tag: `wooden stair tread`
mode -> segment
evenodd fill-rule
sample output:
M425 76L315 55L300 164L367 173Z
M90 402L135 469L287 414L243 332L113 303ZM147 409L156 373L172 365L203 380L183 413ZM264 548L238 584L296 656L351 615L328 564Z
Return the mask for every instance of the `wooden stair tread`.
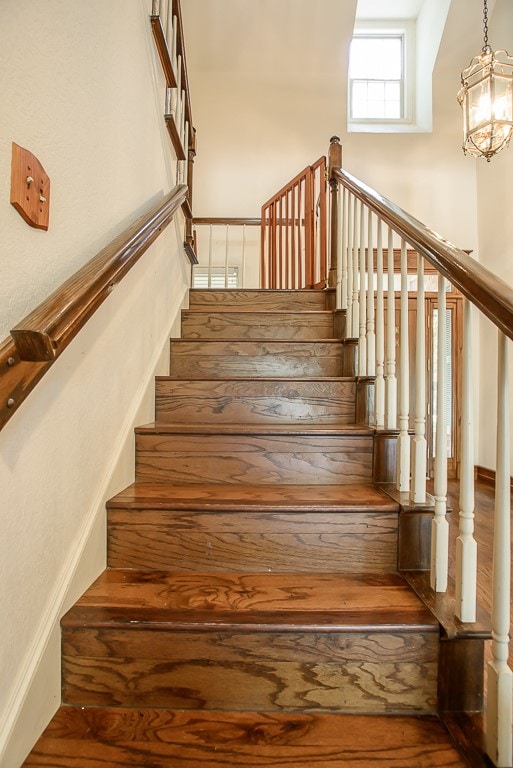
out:
M93 584L62 619L63 628L120 625L134 629L150 626L170 630L223 631L246 630L254 632L291 631L404 631L408 632L427 631L438 632L438 623L399 574L369 574L225 573L174 573L167 571L140 571L133 569L107 569Z
M156 381L169 381L183 383L188 381L201 382L211 382L213 386L221 382L240 382L244 383L255 382L255 377L250 375L246 376L241 375L237 375L221 377L211 377L204 375L181 377L183 376L162 375L154 377ZM272 384L283 382L286 383L302 382L306 379L310 383L317 382L352 382L356 381L358 377L354 376L311 376L307 377L301 376L280 376L270 377L262 376L257 379L258 384L268 382Z
M311 424L303 421L291 422L283 421L275 424L265 423L197 423L188 424L168 422L154 422L150 424L138 426L135 430L136 434L157 434L214 435L218 436L227 435L270 435L285 436L289 435L298 436L307 435L338 436L370 436L374 435L374 429L360 424Z
M270 768L389 768L464 768L466 764L439 719L433 716L348 715L274 712L270 713L174 711L163 709L80 707L61 706L24 764L25 768L98 768L124 768L128 765L158 768L182 768L186 765L216 768L263 766Z
M172 509L207 510L216 508L230 511L309 512L342 512L353 511L398 512L399 505L373 484L309 485L260 485L196 484L170 485L151 483L133 483L108 501L108 508L155 509Z

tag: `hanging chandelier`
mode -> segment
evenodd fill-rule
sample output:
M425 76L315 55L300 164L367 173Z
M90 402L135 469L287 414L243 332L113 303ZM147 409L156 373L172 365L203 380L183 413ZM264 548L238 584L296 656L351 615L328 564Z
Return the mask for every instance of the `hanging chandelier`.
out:
M488 15L487 0L483 0L484 43L480 55L472 59L469 65L461 74L461 88L457 97L463 111L464 129L463 153L485 158L490 162L491 157L508 145L513 131L513 58L504 50L493 51L488 42Z

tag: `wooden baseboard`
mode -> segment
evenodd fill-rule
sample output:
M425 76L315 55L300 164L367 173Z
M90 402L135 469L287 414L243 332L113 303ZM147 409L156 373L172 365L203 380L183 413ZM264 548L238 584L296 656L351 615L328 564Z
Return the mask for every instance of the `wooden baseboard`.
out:
M489 485L495 485L495 477L496 473L494 469L491 469L477 465L476 464L474 474L476 479L481 481ZM510 486L513 491L513 478L510 478Z

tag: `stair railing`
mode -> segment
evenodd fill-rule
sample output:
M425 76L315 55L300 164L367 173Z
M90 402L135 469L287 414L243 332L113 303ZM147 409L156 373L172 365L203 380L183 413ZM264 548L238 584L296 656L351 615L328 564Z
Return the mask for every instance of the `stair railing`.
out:
M194 233L194 245L199 263L193 267L193 287L216 288L258 288L260 284L260 218L197 217L193 219Z
M374 425L380 432L393 431L397 436L396 489L417 504L426 502L427 449L426 434L426 384L424 296L425 266L434 267L438 275L437 398L434 486L434 512L431 535L431 588L436 592L446 592L448 581L449 526L446 518L447 500L446 328L445 317L446 297L450 284L464 295L460 495L459 534L456 545L456 617L462 622L476 621L477 546L474 536L474 481L472 417L471 315L475 306L498 328L498 371L497 454L494 530L492 621L492 657L487 669L486 741L488 754L496 766L509 767L512 763L512 672L508 665L510 614L510 478L508 392L508 339L513 339L513 290L490 271L432 231L403 210L342 169L342 155L339 137L333 137L330 147L329 176L331 204L329 285L337 292L337 308L346 310L346 336L358 339L358 375L375 377L375 404ZM415 367L414 436L410 435L407 245L417 252L417 311ZM394 247L399 246L401 282L398 360L396 357L396 336L394 272Z
M326 158L322 157L312 165L305 168L262 206L261 221L261 284L262 288L287 289L325 287L328 275L327 252L327 229Z
M156 47L162 67L166 83L164 114L166 125L177 159L177 184L185 184L189 187L187 198L183 206L186 222L186 231L185 242L190 258L194 261L192 226L192 199L194 158L196 154L196 133L193 121L186 62L185 47L180 0L152 0L151 26Z

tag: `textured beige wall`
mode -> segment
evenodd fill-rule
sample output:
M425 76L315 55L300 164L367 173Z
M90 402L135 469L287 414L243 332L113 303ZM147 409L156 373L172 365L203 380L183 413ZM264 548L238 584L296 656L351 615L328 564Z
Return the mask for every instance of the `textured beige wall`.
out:
M179 333L177 322L188 284L189 270L183 255L183 220L181 212L106 301L0 434L0 603L2 607L2 631L0 635L0 763L3 768L17 768L60 700L60 658L58 621L61 614L103 568L105 556L105 500L133 480L133 425L153 420L153 374L167 372L169 335ZM112 239L125 225L174 187L176 163L163 121L164 83L153 49L149 21L150 0L44 0L1 0L0 7L0 225L2 240L0 264L0 338L46 295ZM9 204L11 140L31 149L40 159L52 181L50 227L47 233L29 228Z

